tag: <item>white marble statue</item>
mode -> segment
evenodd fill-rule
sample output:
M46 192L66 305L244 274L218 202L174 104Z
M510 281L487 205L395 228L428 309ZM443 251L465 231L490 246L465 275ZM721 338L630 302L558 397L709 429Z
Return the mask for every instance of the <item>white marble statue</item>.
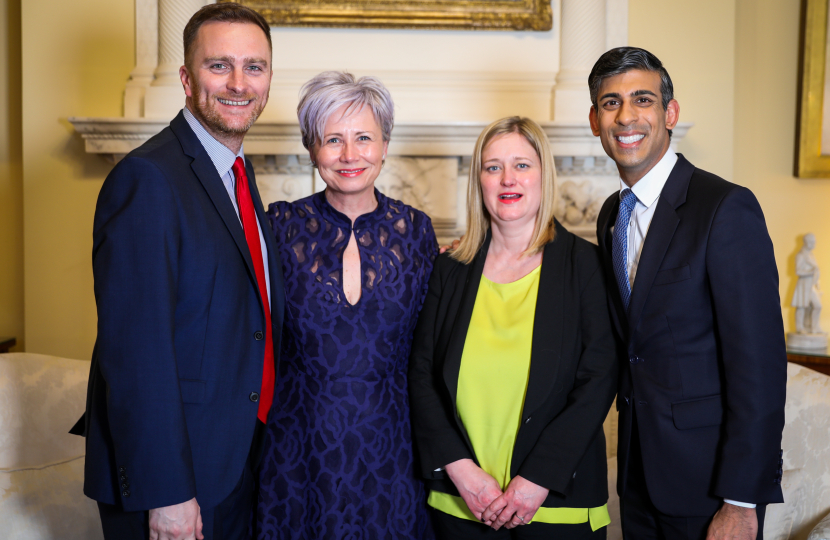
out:
M803 246L795 258L795 271L798 278L791 304L796 310L796 333L788 333L788 346L795 348L823 348L827 346L827 334L820 329L821 293L819 286L820 271L813 250L816 243L815 236L811 233L806 233L803 238Z

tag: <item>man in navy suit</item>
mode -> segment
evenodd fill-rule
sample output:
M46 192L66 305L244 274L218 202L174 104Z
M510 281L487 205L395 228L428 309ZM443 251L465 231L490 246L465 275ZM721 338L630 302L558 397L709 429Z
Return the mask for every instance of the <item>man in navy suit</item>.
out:
M679 109L667 71L654 55L641 49L627 47L609 50L597 61L589 77L592 105L589 118L592 130L618 167L621 191L607 198L598 217L597 235L609 282L609 302L620 343L618 483L623 533L627 539L761 539L765 504L782 502L780 445L784 419L786 356L773 248L760 206L750 191L699 169L670 149L671 131L678 121Z
M84 493L98 502L106 539L232 539L246 537L253 500L254 470L260 446L262 425L270 409L283 312L283 285L278 252L266 221L250 163L243 157L242 138L266 105L272 76L270 28L260 14L236 4L210 4L195 14L184 30L185 65L179 70L186 95L186 107L164 130L131 153L112 170L101 190L95 212L93 262L98 319L98 334L91 366L85 430L87 443Z

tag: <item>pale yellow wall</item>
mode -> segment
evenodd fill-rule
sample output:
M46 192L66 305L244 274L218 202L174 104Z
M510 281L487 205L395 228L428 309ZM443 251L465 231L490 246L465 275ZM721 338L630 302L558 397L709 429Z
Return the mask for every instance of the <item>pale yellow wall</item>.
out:
M774 246L780 277L780 291L787 330L794 328L794 313L789 304L794 287L794 258L804 233L813 231L817 236L816 257L825 274L825 289L830 289L830 179L796 179L792 173L793 168L797 94L800 2L773 0L673 0L660 3L659 10L649 0L630 0L630 43L650 50L661 58L672 76L677 97L681 105L681 120L696 122L679 149L695 164L751 189L760 200ZM822 327L830 330L830 308L830 303L822 314Z
M672 78L676 98L680 105L680 121L695 124L680 144L678 149L696 165L729 179L733 178L734 101L735 39L735 0L666 0L656 3L650 0L629 0L629 44L650 50L662 61Z
M738 16L736 58L736 118L735 158L736 180L754 190L764 208L782 280L780 289L785 310L785 323L788 329L794 328L794 311L789 305L794 289L795 277L793 268L795 253L800 249L803 233L814 232L817 238L816 256L824 275L823 280L824 290L830 290L830 179L798 179L793 176L794 145L796 124L800 2L782 2L778 0L737 0ZM822 323L824 330L830 330L830 295L825 295Z
M489 121L508 115L526 115L541 121L550 120L551 90L559 67L559 1L554 0L552 5L555 21L554 28L548 32L389 30L377 29L363 30L328 28L294 28L276 27L272 29L274 77L271 90L271 99L262 116L266 120L296 121L296 106L300 86L317 73L327 70L347 70L356 75L377 75L391 91L396 103L396 121Z
M97 192L110 167L100 157L84 154L82 142L65 119L71 116L120 116L122 87L133 65L133 2L100 0L26 0L22 5L23 159L23 214L19 213L20 188L9 182L5 157L14 151L14 117L0 113L0 248L11 246L11 264L0 267L0 333L21 331L22 302L13 295L23 281L20 271L20 229L15 220L24 222L26 349L32 351L88 359L94 342L96 321L91 272L91 226ZM630 0L630 43L650 49L665 62L674 79L683 120L697 123L679 148L696 164L753 189L764 207L782 275L781 293L785 304L791 295L792 261L800 235L810 230L818 235L817 257L826 272L830 273L830 218L824 218L830 197L830 180L802 180L791 177L795 118L799 3L774 0L667 0L658 7L646 0ZM15 65L0 58L5 67L0 74L0 96L8 95ZM275 52L297 47L308 34L292 31L294 39L276 39ZM393 34L374 31L352 33L377 47ZM543 46L550 53L550 36L532 37L513 35L507 39ZM365 69L360 60L349 66L338 60L331 68ZM281 60L284 69L295 70L304 66ZM463 41L465 34L447 33L446 39ZM786 308L786 325L792 327L791 309ZM387 55L383 61L387 70L395 66ZM463 64L477 70L487 67L480 63ZM400 42L405 43L415 32L404 32ZM4 37L0 49L3 55L10 40ZM0 0L3 8L21 0ZM830 306L823 322L830 329ZM19 202L6 203L6 192ZM332 55L347 58L339 48ZM542 64L522 66L543 70ZM466 62L467 52L455 62Z
M90 358L95 335L96 320L91 273L91 232L94 207L100 186L111 167L99 157L84 153L83 143L66 119L71 116L121 116L124 84L134 63L134 3L128 0L74 0L70 2L51 0L26 0L22 4L23 161L26 351L80 358Z
M0 111L0 337L16 337L18 345L12 350L22 350L24 326L23 319L23 236L22 179L20 91L20 0L0 0L0 67Z

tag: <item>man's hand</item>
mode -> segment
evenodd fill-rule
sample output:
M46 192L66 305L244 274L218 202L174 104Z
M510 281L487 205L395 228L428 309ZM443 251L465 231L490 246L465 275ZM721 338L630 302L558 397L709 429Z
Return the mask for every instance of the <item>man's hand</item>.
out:
M722 506L715 515L708 529L706 540L756 540L758 529L758 522L755 508L746 508L724 502Z
M195 498L186 502L166 507L149 510L149 527L150 531L149 540L203 540L201 515L199 506Z
M477 519L481 520L483 511L497 498L502 495L498 482L474 463L471 459L462 459L445 466L445 471L458 490L460 495L472 513Z
M453 241L451 245L443 245L439 247L439 253L442 254L446 251L450 249L454 249L453 250L457 249L460 244L460 239L457 239ZM463 239L465 235L462 235L461 239Z
M533 517L548 495L549 490L532 482L527 480L520 476L515 476L502 495L492 502L484 511L482 521L496 530L504 526L509 529L528 523Z

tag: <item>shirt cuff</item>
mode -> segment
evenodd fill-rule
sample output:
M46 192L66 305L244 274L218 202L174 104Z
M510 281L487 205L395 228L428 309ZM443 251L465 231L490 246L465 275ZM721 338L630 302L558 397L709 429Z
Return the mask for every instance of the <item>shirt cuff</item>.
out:
M748 503L735 501L727 499L724 499L724 502L727 503L737 506L745 508L756 508L756 504L752 503Z

